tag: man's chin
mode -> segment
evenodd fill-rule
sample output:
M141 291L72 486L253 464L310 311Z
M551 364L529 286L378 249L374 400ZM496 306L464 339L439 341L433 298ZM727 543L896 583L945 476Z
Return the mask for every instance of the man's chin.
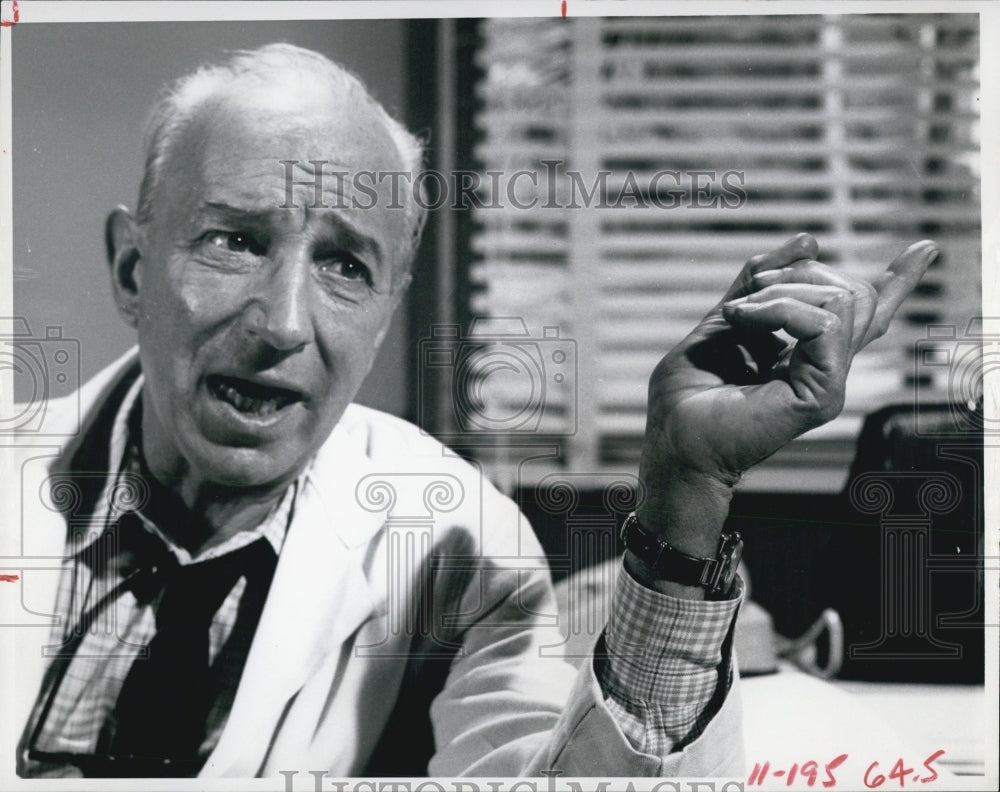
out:
M329 433L317 416L301 402L287 406L279 414L263 420L237 415L230 405L221 405L215 400L199 401L195 410L190 410L188 422L176 424L185 427L190 442L178 446L178 450L188 459L190 468L201 481L220 487L259 490L286 486L297 478Z
M225 489L255 490L260 491L282 489L295 480L305 467L308 460L274 448L237 448L216 446L203 456L198 466L202 470L203 482Z

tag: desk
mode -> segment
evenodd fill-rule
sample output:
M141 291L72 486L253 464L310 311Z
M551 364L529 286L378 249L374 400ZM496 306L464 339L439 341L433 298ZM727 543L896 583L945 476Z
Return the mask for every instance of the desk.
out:
M944 747L948 752L940 761L955 773L961 775L982 775L985 771L985 692L982 686L922 684L846 681L835 681L831 683L839 689L859 698L878 712L886 722L919 751L931 752Z
M985 770L984 717L985 698L983 686L967 686L824 681L784 665L779 673L743 679L744 725L748 776L756 763L769 762L772 770L778 770L782 777L769 777L764 789L784 789L789 768L813 760L822 768L841 753L849 756L836 771L837 789L864 789L864 776L873 762L879 763L875 773L888 774L897 758L920 775L923 761L941 748L946 752L932 764L942 777L923 789L961 789L966 787L955 776L983 775ZM891 786L886 782L882 789L901 789L895 779ZM983 788L979 779L969 779L970 784ZM792 784L793 788L808 788L804 782Z
M822 767L843 752L851 757L838 769L836 789L864 790L864 774L873 761L879 762L879 772L887 775L896 759L903 759L908 767L920 768L926 758L941 749L946 753L933 763L943 776L935 783L914 787L911 781L903 789L948 790L969 787L987 789L982 778L970 779L969 786L954 777L985 774L985 692L982 686L820 680L783 661L777 673L742 679L745 740L748 776L756 762L770 761L772 768L787 772L792 765L815 761ZM608 614L612 587L620 562L614 558L603 565L587 568L555 586L559 613L571 614L570 599L585 614ZM559 621L567 636L566 653L576 662L586 655L601 627L595 623L592 632L568 633L569 619ZM764 612L746 603L739 622L747 627L756 613L761 620L770 620ZM761 789L787 789L787 775L771 778ZM901 789L896 780L878 787L884 791ZM810 789L801 777L791 788ZM772 667L765 658L760 667Z

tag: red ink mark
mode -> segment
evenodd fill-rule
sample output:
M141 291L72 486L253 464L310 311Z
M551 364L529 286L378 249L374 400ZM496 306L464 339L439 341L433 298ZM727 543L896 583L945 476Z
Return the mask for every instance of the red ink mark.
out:
M870 789L877 788L883 784L886 780L884 775L880 773L876 773L873 777L871 774L874 769L880 766L876 760L869 765L864 775L863 780L866 787Z
M19 575L13 574L0 574L0 582L15 582L19 580Z
M561 14L564 19L567 15L567 0L562 0L561 5ZM15 9L16 7L16 0L15 1Z
M750 775L747 782L747 786L759 785L763 785L766 777L770 768L770 763L766 761L763 764L755 763L753 770Z
M19 22L19 13L18 0L13 0L11 5L12 11L12 19L8 20L0 20L0 26L5 27L10 27Z
M880 766L877 761L870 764L865 772L863 780L864 785L870 789L878 788L888 781L898 780L900 788L905 788L908 774L911 782L927 783L937 779L938 775L932 765L934 761L944 754L944 750L939 750L928 756L923 763L924 768L931 775L915 774L913 769L906 766L901 758L897 759L886 776L881 773L873 772Z
M930 776L921 777L921 783L928 783L938 779L938 774L931 766L933 762L945 753L945 751L940 749L926 758L923 764L924 768L930 772Z
M815 760L810 760L801 764L796 762L785 768L772 769L769 761L755 763L746 783L746 787L763 786L771 775L774 779L782 778L785 786L792 787L799 778L803 779L809 788L813 787L819 780L820 764ZM822 781L822 787L827 788L835 786L837 782L833 772L838 767L848 758L848 754L841 754L825 765L826 779Z
M901 758L900 757L894 765L888 776L889 779L898 779L901 787L905 786L905 778L907 774L912 774L914 770L906 767Z
M825 771L827 776L827 780L823 781L823 786L826 788L832 787L836 785L836 780L832 771L841 765L848 758L848 754L844 753L839 755L829 763L825 764Z

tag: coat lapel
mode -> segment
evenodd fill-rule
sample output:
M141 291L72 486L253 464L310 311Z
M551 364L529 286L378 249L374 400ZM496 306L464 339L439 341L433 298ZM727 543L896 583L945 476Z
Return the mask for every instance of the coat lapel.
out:
M52 643L52 629L57 620L55 616L56 598L66 543L67 528L62 514L41 505L52 502L48 484L48 471L53 457L33 459L21 468L17 483L21 484L20 501L23 497L21 515L9 524L30 528L30 536L24 536L22 551L32 558L31 569L12 570L20 573L20 595L16 601L6 602L0 624L9 626L10 645L12 649L16 683L13 693L15 716L11 723L19 729L27 723L49 660L43 649Z
M378 610L384 597L372 589L363 566L366 544L382 525L381 516L362 509L355 496L355 485L372 467L361 440L339 425L318 454L299 497L270 591L227 724L215 749L203 769L202 776L254 776L258 772L282 722L287 705L321 663ZM309 745L301 744L303 755Z
M383 524L383 515L362 509L354 493L358 482L373 469L362 436L356 436L341 421L317 455L299 497L226 728L202 772L203 776L253 776L258 772L274 740L288 704L314 671L384 603L385 593L373 589L364 568L365 549ZM59 573L47 570L23 575L23 600L46 625L22 631L26 640L12 641L19 695L16 704L17 724L25 724L46 665L39 649L48 643ZM52 466L49 459L35 466L38 481L24 482L21 492L32 499L22 504L25 523L31 526L30 546L22 551L34 557L51 556L55 567L65 554L66 523L61 513L43 507L36 494L46 497L45 483ZM67 430L68 435L88 435L96 412L108 405L109 394L136 359L134 348L85 386L80 397L84 425ZM78 443L70 443L61 456L63 460ZM88 441L108 443L104 434ZM309 746L303 741L303 755Z
M52 629L59 617L55 616L56 600L68 537L66 516L62 509L86 509L79 500L83 491L70 483L70 473L79 472L77 454L84 445L102 451L106 456L112 422L122 398L135 377L135 350L131 350L85 385L78 394L78 402L72 397L48 404L47 409L53 410L50 429L56 437L68 439L62 446L28 444L16 449L17 474L5 477L3 494L6 508L20 504L20 513L4 512L3 525L16 527L20 534L18 551L31 560L19 571L21 591L17 607L11 609L6 602L0 614L0 625L15 625L19 628L11 641L16 682L14 725L19 729L27 723L53 650ZM0 561L5 569L16 561L16 557ZM58 476L59 484L53 487L53 476Z

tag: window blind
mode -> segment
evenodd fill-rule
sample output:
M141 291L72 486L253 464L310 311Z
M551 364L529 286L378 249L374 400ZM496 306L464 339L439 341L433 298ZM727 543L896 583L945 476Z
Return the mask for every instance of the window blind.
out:
M772 249L800 230L819 240L822 261L870 279L910 242L932 236L944 252L886 335L855 358L843 416L795 441L746 477L750 489L840 489L863 416L887 403L947 397L947 370L918 365L915 343L941 325L955 325L959 337L980 309L980 232L978 185L978 29L975 14L570 19L566 20L499 19L480 22L475 54L474 162L482 180L471 216L468 314L473 318L465 358L453 359L460 411L449 430L476 436L474 452L500 480L511 480L504 442L524 436L557 438L564 468L581 474L635 471L644 427L647 379L656 363L713 306L749 256Z

